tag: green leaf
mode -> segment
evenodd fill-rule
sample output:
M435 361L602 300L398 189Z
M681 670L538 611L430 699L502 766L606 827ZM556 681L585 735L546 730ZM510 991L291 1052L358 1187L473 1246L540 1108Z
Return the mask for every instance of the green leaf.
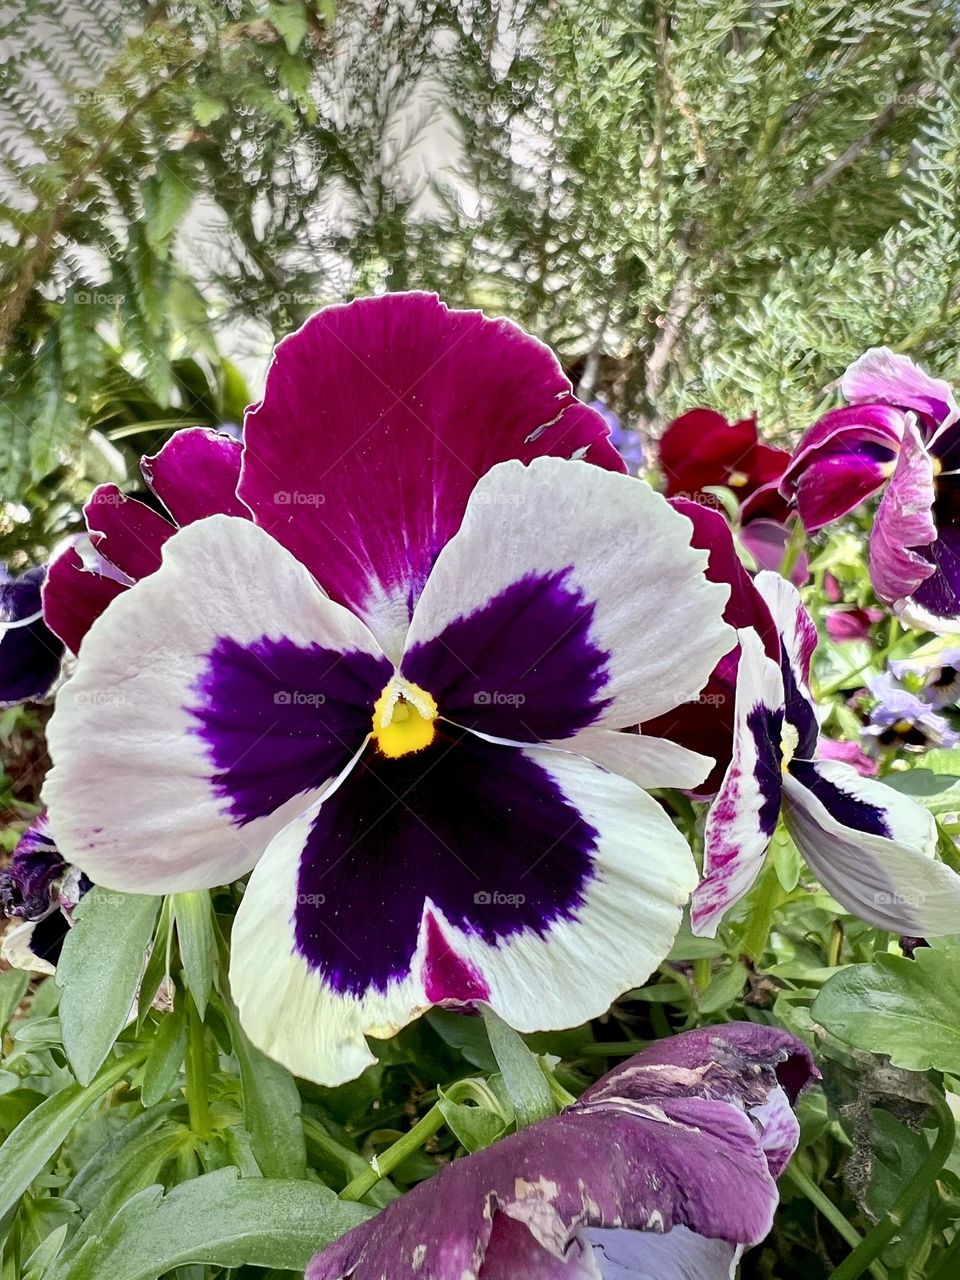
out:
M183 1062L187 1044L187 1026L180 1001L172 1013L162 1015L149 1051L141 1091L141 1097L144 1107L151 1107L163 1100L173 1087Z
M203 96L195 100L192 109L193 117L201 127L206 127L220 118L227 112L227 106L224 102Z
M0 1035L5 1030L10 1020L22 1001L29 983L29 974L25 971L18 969L11 969L0 974Z
M161 900L154 896L114 893L95 886L76 908L73 927L66 936L55 978L61 990L60 1019L64 1047L73 1070L80 1084L90 1083L131 1014Z
M936 816L960 810L960 777L937 774L926 768L916 768L900 773L891 773L884 778L884 782L900 793L910 796Z
M213 982L217 949L209 890L174 894L173 905L181 957L187 986L192 995L201 1019L205 1017L206 1008Z
M341 1202L331 1190L317 1183L296 1180L240 1179L235 1169L225 1168L186 1182L164 1195L161 1186L150 1187L129 1200L107 1226L102 1235L87 1242L69 1266L49 1276L53 1280L151 1280L189 1262L226 1268L250 1265L302 1272L314 1253L369 1216L371 1211L357 1204Z
M296 53L307 32L307 20L305 6L302 0L284 0L269 6L269 17L277 31L283 39L290 55Z
M442 1089L438 1088L438 1105L446 1123L457 1139L467 1152L472 1153L490 1145L506 1132L506 1126L502 1116L486 1107L455 1102L445 1096Z
M881 953L874 963L850 966L838 972L823 987L811 1007L814 1020L852 1047L888 1055L895 1066L914 1071L933 1069L954 1073L960 1072L960 949L917 948L914 960Z
M232 1029L234 1048L240 1067L245 1125L251 1140L251 1146L259 1167L265 1177L288 1178L303 1178L306 1171L306 1146L301 1113L301 1100L295 1081L288 1070L262 1053L251 1043L240 1025L235 1008L229 1005L228 1012Z
M731 965L713 977L698 1001L700 1013L713 1013L726 1009L742 992L747 976L743 964L736 959Z
M82 1115L105 1093L142 1061L146 1051L140 1049L105 1065L90 1084L84 1086L77 1084L71 1085L46 1099L23 1118L0 1148L0 1219L11 1208L60 1147Z
M517 1032L510 1027L490 1007L484 1007L483 1016L491 1046L516 1115L518 1127L523 1127L555 1114L556 1110L548 1082L537 1058L525 1044Z

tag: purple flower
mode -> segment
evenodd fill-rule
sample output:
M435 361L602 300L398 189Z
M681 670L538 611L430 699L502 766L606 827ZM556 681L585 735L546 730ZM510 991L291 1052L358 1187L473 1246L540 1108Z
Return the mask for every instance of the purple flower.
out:
M840 386L850 406L827 413L803 436L780 486L784 495L795 498L807 530L814 531L849 512L886 486L870 538L871 577L878 596L910 625L940 633L960 631L960 410L947 383L923 373L910 359L884 348L873 348L847 369Z
M624 427L618 415L608 408L602 400L597 399L591 402L591 407L601 416L608 426L610 443L617 449L631 473L638 473L644 465L644 449L642 436L639 431Z
M922 657L915 655L908 659L889 661L889 668L898 679L922 694L927 703L935 708L956 707L960 697L960 649L948 648L934 654Z
M59 677L64 645L50 630L43 620L41 592L46 573L43 567L33 568L17 577L11 577L0 565L0 706L9 706L29 700L41 700L48 696Z
M51 837L46 816L40 815L26 830L16 846L10 865L0 873L0 908L7 917L18 919L23 922L4 933L0 949L3 959L14 967L50 974L54 972L75 905L91 885L89 881L64 861Z
M741 1251L760 1242L770 1230L778 1198L775 1182L795 1150L800 1130L791 1107L799 1092L819 1075L804 1044L777 1028L733 1022L661 1040L599 1080L568 1110L453 1163L318 1254L307 1269L306 1280L605 1280L622 1277L730 1280Z
M857 742L845 741L821 737L818 743L817 754L818 759L839 761L852 766L862 777L874 777L877 772L877 762L865 754Z
M869 714L869 723L861 732L884 746L903 746L909 749L922 750L934 747L953 748L960 742L960 736L932 702L907 688L891 670L869 680L868 687L876 702ZM906 664L897 664L902 671Z
M704 878L693 896L691 919L695 933L713 935L726 911L749 891L759 874L781 814L794 843L819 881L844 908L879 928L932 937L955 932L960 906L960 876L936 858L937 830L933 817L917 802L820 750L818 718L809 689L809 669L818 633L793 586L775 574L761 573L754 579L782 638L780 663L773 661L754 629L741 629L731 761L706 819Z
M625 475L599 415L576 399L551 352L508 322L450 310L426 294L370 299L323 311L277 348L263 400L246 415L239 495L252 520L211 514L167 537L160 566L121 593L90 629L48 729L53 765L44 793L62 852L109 889L158 893L205 888L252 873L233 928L231 983L248 1035L292 1070L325 1085L352 1078L375 1060L364 1036L387 1038L434 1004L486 1002L520 1031L575 1025L605 1010L616 995L644 980L668 951L697 876L685 841L643 786L695 786L712 767L708 757L627 730L694 697L734 637L721 618L725 589L707 581L687 522L643 482Z

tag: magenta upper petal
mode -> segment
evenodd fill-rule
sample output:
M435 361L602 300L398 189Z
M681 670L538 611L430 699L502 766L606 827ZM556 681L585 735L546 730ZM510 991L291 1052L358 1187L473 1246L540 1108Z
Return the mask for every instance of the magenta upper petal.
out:
M870 540L870 566L872 582L879 598L890 606L912 595L921 584L934 573L934 566L923 552L936 540L937 532L933 514L935 495L933 462L915 426L911 423L907 425L896 469L879 507Z
M83 638L96 619L113 600L129 587L129 579L106 561L92 548L86 535L81 535L51 560L43 590L43 607L45 623L75 655L78 651ZM82 556L77 545L86 544L87 557Z
M262 402L247 414L240 495L259 523L299 557L332 596L361 614L382 641L395 651L434 559L458 528L475 482L497 462L513 458L526 462L540 455L583 457L607 469L623 472L625 466L608 439L608 426L598 413L577 401L554 356L508 320L490 320L478 312L450 311L433 295L413 293L366 299L320 312L277 347Z
M84 513L93 544L100 553L122 572L136 581L160 567L163 543L175 532L174 526L146 505L125 495L113 483L98 486L84 507Z
M236 439L209 428L195 427L175 432L156 455L144 457L140 465L145 479L177 524L181 526L217 513L249 518L249 511L235 495L240 475L241 445Z

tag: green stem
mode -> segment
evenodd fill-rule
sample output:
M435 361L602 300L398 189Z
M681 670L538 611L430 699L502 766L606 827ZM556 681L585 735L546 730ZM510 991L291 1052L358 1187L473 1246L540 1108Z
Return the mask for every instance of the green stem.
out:
M208 1101L208 1087L205 1036L205 1027L198 1014L192 996L187 994L188 1043L185 1063L186 1073L186 1092L191 1130L198 1135L206 1135L210 1128Z
M960 1229L958 1229L950 1242L940 1256L936 1268L930 1273L929 1280L954 1280L960 1270Z
M712 979L712 959L708 957L701 957L693 960L693 965L694 985L697 992L702 993L709 986Z
M915 1174L907 1183L888 1212L871 1230L831 1275L830 1280L857 1280L869 1267L895 1235L900 1231L916 1206L928 1192L952 1151L955 1135L955 1121L947 1100L939 1097L934 1101L933 1109L938 1125L937 1137L927 1156Z
M853 1249L861 1243L863 1237L838 1208L799 1166L792 1162L782 1176L784 1181L792 1184L834 1228L837 1232ZM886 1280L886 1271L879 1262L875 1261L870 1264L871 1274L878 1280Z
M753 892L752 904L741 943L741 951L754 963L759 965L766 950L776 911L784 897L773 859L768 858Z
M805 531L801 521L798 517L794 523L779 570L781 576L789 580L795 568L805 544Z
M355 1201L362 1199L380 1180L388 1176L405 1160L425 1145L444 1125L444 1118L438 1104L434 1105L407 1133L371 1162L365 1172L354 1177L339 1195L341 1199Z

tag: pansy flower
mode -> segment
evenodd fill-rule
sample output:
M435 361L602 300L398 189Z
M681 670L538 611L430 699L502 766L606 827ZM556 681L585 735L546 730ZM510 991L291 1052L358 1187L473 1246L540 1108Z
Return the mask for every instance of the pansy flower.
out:
M839 385L849 406L826 413L803 435L781 485L783 494L795 500L805 527L812 532L841 517L886 486L870 536L870 569L875 592L909 625L942 633L960 631L960 409L947 382L927 375L908 358L884 347L871 349L847 369Z
M60 675L63 645L44 622L41 599L41 592L47 569L43 567L32 568L17 576L12 576L0 565L0 707L14 705L29 700L42 700L50 694Z
M908 687L921 694L928 704L936 708L956 707L960 699L960 649L949 647L923 656L916 654L906 659L892 659L888 664L891 672Z
M754 582L780 634L780 662L772 661L757 633L740 630L732 758L706 821L704 877L693 898L691 916L694 932L713 936L724 913L750 890L759 873L781 814L794 843L819 881L845 909L880 928L932 937L955 932L960 911L960 876L936 858L937 832L933 817L916 802L839 760L820 758L818 718L809 688L810 663L817 641L816 629L792 585L773 573L760 573Z
M752 518L781 519L787 512L777 493L777 484L790 458L787 451L763 443L759 440L756 418L752 417L731 423L719 412L706 408L695 408L675 419L668 425L659 443L659 461L665 476L667 495L715 505L718 501L705 492L708 487L725 486L732 489L741 503L753 498Z
M906 686L891 670L868 680L868 688L873 700L868 723L861 732L882 747L902 747L908 750L921 751L934 747L953 748L960 742L960 736L934 702Z
M731 1280L742 1251L760 1242L769 1233L778 1201L776 1182L796 1148L800 1130L791 1103L818 1074L806 1046L785 1031L761 1025L733 1023L663 1039L608 1073L567 1110L446 1167L317 1255L307 1269L306 1280L559 1280L616 1280L621 1277Z
M712 765L703 755L626 730L695 696L734 637L720 617L728 588L707 581L687 523L644 483L623 474L600 418L575 399L550 352L507 322L449 310L425 295L402 295L330 308L278 346L263 401L247 415L239 495L253 519L214 515L190 523L165 540L160 567L117 597L90 629L49 728L53 767L44 792L63 853L107 888L156 893L204 888L252 873L234 924L230 983L253 1042L300 1074L327 1085L353 1077L374 1060L364 1036L388 1037L433 1004L486 1002L520 1031L573 1025L603 1011L617 994L643 980L668 951L696 874L684 839L641 786L696 786Z
M55 971L63 941L70 926L73 910L91 884L78 870L67 865L53 841L46 816L41 814L27 829L18 841L9 866L0 873L0 910L9 918L20 922L4 932L0 954L5 961L14 967L49 974Z

